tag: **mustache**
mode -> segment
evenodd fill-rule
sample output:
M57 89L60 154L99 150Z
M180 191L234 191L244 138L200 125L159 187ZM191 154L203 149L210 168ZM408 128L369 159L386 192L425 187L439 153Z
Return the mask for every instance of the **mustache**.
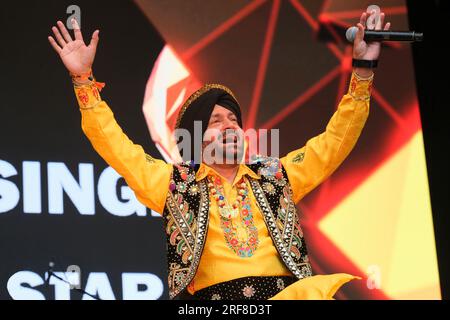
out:
M226 131L222 133L221 134L222 139L222 143L237 143L239 139L239 133L235 130L231 131ZM219 140L220 142L220 138L219 136Z
M237 143L244 140L244 132L240 129L228 129L222 131L216 130L212 132L211 132L204 137L204 142L208 142L212 143L213 142L226 144L229 143Z

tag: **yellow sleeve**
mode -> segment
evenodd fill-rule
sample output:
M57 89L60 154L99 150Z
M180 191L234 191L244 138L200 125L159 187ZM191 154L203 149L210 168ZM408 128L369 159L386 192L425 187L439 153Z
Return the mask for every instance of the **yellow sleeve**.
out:
M96 151L102 158L124 178L130 188L134 191L136 196L139 201L149 208L157 212L162 213L164 208L172 171L172 166L161 160L154 159L150 156L146 154L142 147L133 143L124 133L116 121L113 113L106 103L101 100L97 87L94 85L74 86L75 93L79 104L82 120L82 129Z
M370 94L373 78L365 79L359 77L353 72L351 79L349 91L342 99L337 110L327 125L325 132L309 140L303 148L290 153L285 157L280 160L286 170L293 192L294 201L298 202L307 194L332 174L349 154L355 145L360 135L369 114Z

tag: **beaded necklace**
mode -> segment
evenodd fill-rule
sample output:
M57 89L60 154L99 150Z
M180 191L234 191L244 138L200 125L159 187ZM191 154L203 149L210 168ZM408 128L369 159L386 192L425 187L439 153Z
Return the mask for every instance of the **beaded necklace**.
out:
M259 243L257 227L254 225L250 202L248 195L249 193L246 181L242 178L237 185L238 187L238 195L234 203L230 205L224 195L224 191L221 179L208 177L208 186L211 194L216 201L219 209L221 225L227 245L231 249L241 258L252 257L257 248ZM240 216L239 222L234 221Z

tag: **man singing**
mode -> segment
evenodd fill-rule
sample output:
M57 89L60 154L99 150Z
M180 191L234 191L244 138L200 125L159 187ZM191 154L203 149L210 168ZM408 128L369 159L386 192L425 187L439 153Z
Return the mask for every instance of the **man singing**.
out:
M91 70L99 40L99 30L94 32L89 46L85 45L79 25L73 20L74 40L61 21L52 29L55 36L48 39L71 75L82 118L82 129L100 156L124 178L139 200L149 208L163 214L167 239L168 281L170 298L178 299L331 299L339 288L348 281L359 278L348 274L313 275L308 258L306 245L300 225L296 205L301 199L333 173L350 153L361 133L369 113L370 91L374 74L370 66L379 58L381 43L365 43L364 30L368 16L380 14L375 30L389 30L390 24L384 24L384 13L373 12L361 14L353 50L354 66L348 93L342 99L325 132L307 142L305 146L281 158L258 157L250 163L245 164L241 161L243 144L236 133L242 128L241 110L238 101L231 90L221 85L213 84L203 86L184 103L178 116L176 128L183 129L194 137L194 122L201 123L200 161L186 161L172 165L147 155L141 146L133 144L120 128L106 102L101 100L99 92L104 85L95 81ZM224 152L223 157L215 153L212 161L206 158L206 151L212 144ZM193 147L182 150L184 160L191 160L200 154ZM209 131L220 132L212 136Z

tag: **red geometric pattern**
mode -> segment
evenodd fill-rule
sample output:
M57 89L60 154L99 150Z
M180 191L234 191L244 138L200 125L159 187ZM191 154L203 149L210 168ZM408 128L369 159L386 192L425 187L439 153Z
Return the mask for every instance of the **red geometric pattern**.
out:
M161 34L180 61L184 64L189 75L181 79L168 89L167 101L174 101L177 97L181 102L191 94L195 86L186 90L184 83L221 83L231 88L237 96L243 109L245 128L280 128L282 155L303 146L308 139L322 132L342 97L346 93L351 72L351 46L341 41L342 31L358 22L363 9L359 1L316 1L282 0L226 1L173 1L168 5L161 2L135 1ZM302 221L315 273L347 272L364 277L364 270L360 270L339 248L318 229L318 223L323 218L407 143L421 128L418 105L416 97L411 54L408 46L395 44L384 49L372 92L371 115L356 148L336 173L302 201L300 206L304 214ZM407 29L405 3L400 0L386 0L379 3L394 29ZM338 298L360 298L383 299L389 298L380 290L369 290L363 281L348 286L339 293ZM318 41L319 37L329 41ZM167 107L174 108L171 102Z

